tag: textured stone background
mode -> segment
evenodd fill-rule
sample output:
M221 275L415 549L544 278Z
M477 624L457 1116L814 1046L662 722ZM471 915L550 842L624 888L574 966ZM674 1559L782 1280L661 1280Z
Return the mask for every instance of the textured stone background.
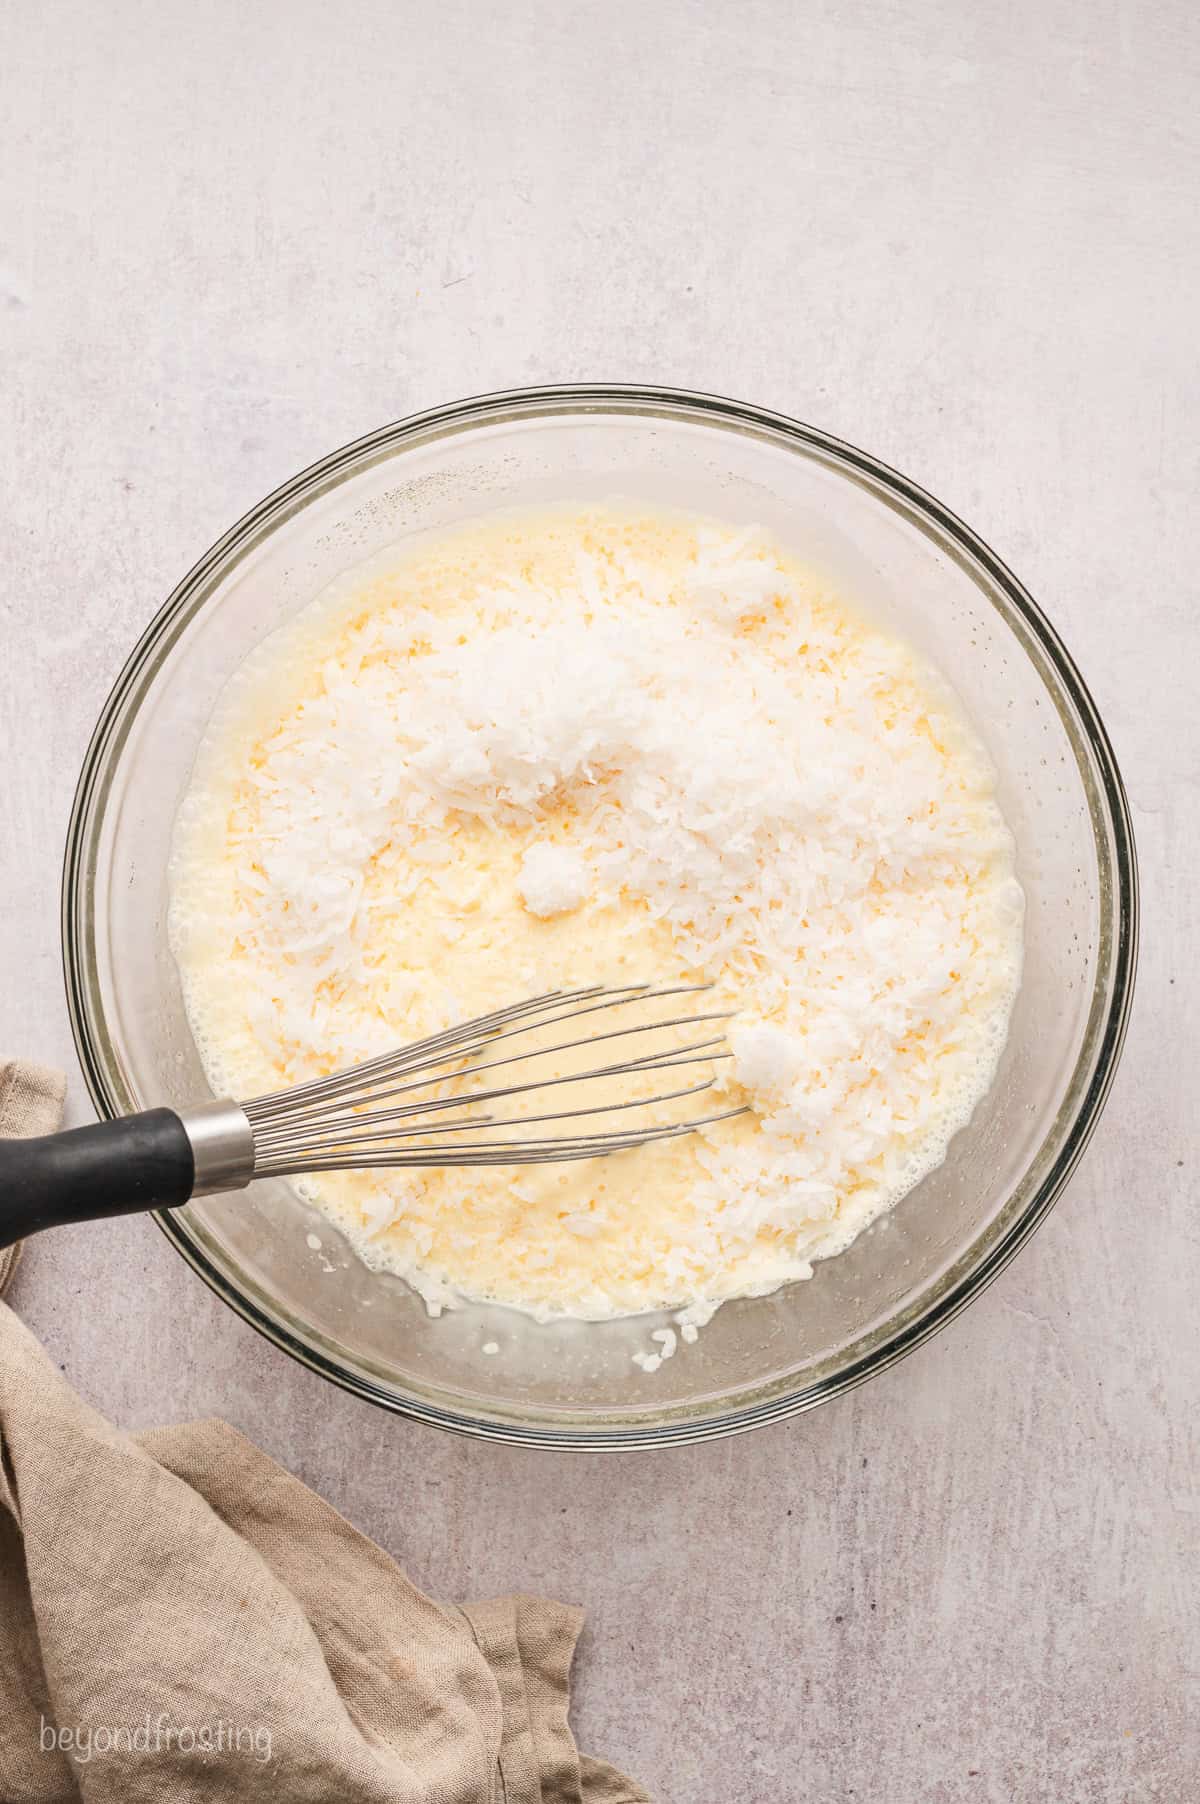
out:
M131 643L181 572L245 507L331 446L418 407L492 387L576 377L645 378L731 393L814 420L908 471L976 525L1029 582L1078 656L1112 731L1134 802L1147 902L1139 1006L1107 1116L1069 1193L1033 1244L963 1319L904 1365L816 1415L733 1443L617 1461L490 1449L408 1426L346 1399L261 1342L197 1283L147 1220L47 1236L24 1260L13 1299L85 1394L128 1426L220 1412L317 1485L440 1596L541 1587L589 1607L576 1710L582 1741L641 1774L666 1804L877 1799L896 1804L1184 1800L1196 1796L1198 1666L1196 1067L1196 499L1200 484L1195 304L1200 28L1187 1L965 0L689 0L363 0L348 5L0 0L1 571L1 1045L66 1065L74 1117L84 1115L57 963L57 883L69 798L94 716Z

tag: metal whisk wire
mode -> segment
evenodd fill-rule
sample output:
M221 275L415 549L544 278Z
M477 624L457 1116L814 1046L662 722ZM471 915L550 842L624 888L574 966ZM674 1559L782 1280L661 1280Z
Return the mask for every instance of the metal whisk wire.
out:
M353 1067L244 1104L222 1097L179 1110L164 1106L48 1136L0 1141L0 1247L59 1223L183 1205L193 1198L244 1189L255 1177L368 1167L494 1166L590 1159L680 1136L745 1111L736 1107L685 1119L640 1122L630 1113L704 1093L716 1082L712 1069L699 1081L658 1087L655 1076L727 1059L723 1034L690 1032L729 1018L725 1012L672 1013L599 1032L575 1032L583 1017L702 992L708 985L639 985L560 990L510 1006ZM614 1096L611 1087L620 1080L651 1080L648 1095ZM506 1113L504 1105L520 1106L528 1098L537 1113ZM594 1087L582 1104L564 1086ZM537 1100L544 1093L572 1106L545 1108ZM590 1125L597 1117L624 1119L616 1128ZM521 1035L538 1035L532 1045L517 1045Z
M646 1095L526 1115L478 1113L480 1106L574 1085L612 1084L615 1079L716 1063L729 1057L722 1032L683 1044L661 1044L639 1053L544 1076L515 1074L510 1069L649 1034L661 1036L728 1019L730 1011L684 1013L509 1051L502 1044L601 1012L707 991L709 984L592 986L533 997L350 1068L242 1104L254 1138L254 1176L355 1168L510 1165L587 1159L683 1135L745 1111L738 1107L688 1119L529 1136L528 1129L651 1108L709 1091L716 1076ZM484 1072L483 1087L439 1093L464 1079L476 1086Z

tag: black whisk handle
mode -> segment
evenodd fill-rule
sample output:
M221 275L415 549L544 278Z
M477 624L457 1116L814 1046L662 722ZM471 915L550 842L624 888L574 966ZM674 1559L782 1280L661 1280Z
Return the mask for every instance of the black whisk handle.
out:
M46 1228L82 1221L181 1205L192 1195L195 1177L195 1158L191 1141L180 1117L169 1108L157 1108L134 1115L37 1138L0 1140L0 1249Z

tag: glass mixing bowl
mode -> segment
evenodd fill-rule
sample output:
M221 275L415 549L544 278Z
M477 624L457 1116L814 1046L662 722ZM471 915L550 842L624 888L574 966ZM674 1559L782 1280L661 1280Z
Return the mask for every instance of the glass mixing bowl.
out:
M624 1448L704 1439L777 1419L833 1396L898 1359L947 1321L1003 1267L1056 1200L1087 1142L1112 1080L1129 1012L1136 951L1136 872L1128 807L1109 742L1089 695L1057 635L1016 579L971 531L915 485L861 452L789 419L721 399L666 390L592 385L513 392L450 405L385 428L328 457L266 498L203 558L172 594L133 651L101 715L81 775L69 831L63 886L64 965L74 1033L87 1085L101 1115L203 1100L209 1092L191 1036L167 939L167 857L173 822L205 724L222 686L252 648L346 568L397 541L497 509L620 496L692 509L771 529L871 613L923 648L955 686L995 760L1028 904L1024 977L998 1079L941 1167L841 1256L817 1266L812 1280L723 1307L696 1343L648 1376L631 1359L658 1320L540 1325L503 1309L472 1305L434 1320L401 1281L363 1268L330 1225L277 1180L158 1215L163 1232L220 1296L283 1349L352 1391L413 1418L481 1436L536 1445Z

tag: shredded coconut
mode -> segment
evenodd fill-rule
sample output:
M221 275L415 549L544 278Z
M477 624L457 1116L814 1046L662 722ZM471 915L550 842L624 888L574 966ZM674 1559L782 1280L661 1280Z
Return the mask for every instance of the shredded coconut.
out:
M540 918L546 918L573 910L579 906L588 891L587 867L578 853L566 847L537 842L526 849L522 857L519 891L527 909Z
M215 721L176 832L171 930L198 1043L216 1088L247 1095L347 1064L540 988L625 977L707 979L738 1014L716 1101L750 1101L753 1116L594 1165L500 1172L330 1174L303 1188L348 1230L365 1258L408 1276L434 1309L475 1294L547 1315L597 1317L671 1306L687 1342L721 1300L807 1276L937 1163L993 1076L1019 976L1022 898L988 760L942 681L905 646L863 623L758 530L595 510L470 531L387 571L358 573L250 661ZM637 1362L649 1372L676 1348L672 1338Z

